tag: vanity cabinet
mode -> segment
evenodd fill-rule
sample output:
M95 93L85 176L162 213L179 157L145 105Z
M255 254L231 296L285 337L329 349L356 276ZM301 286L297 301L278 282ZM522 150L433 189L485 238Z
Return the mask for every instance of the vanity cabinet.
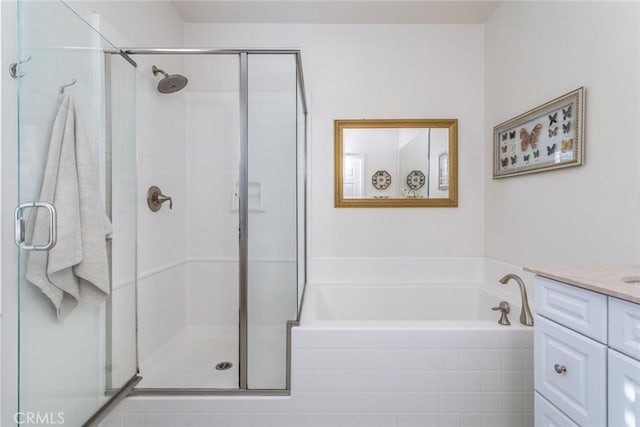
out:
M535 284L536 306L534 342L535 426L619 427L640 425L640 305L557 281L537 276Z

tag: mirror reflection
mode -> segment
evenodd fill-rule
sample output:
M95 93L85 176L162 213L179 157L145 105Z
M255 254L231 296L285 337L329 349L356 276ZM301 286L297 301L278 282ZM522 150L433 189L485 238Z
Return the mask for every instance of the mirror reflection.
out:
M450 183L455 176L452 172L452 157L455 161L457 124L455 120L336 120L336 206L457 206L456 186Z

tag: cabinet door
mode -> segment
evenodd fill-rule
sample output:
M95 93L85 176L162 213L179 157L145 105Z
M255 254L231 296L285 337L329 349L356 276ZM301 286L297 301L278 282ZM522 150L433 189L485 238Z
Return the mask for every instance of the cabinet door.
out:
M608 349L609 366L608 385L609 396L608 413L609 426L616 427L636 426L640 424L640 361L633 359L614 350Z
M640 304L636 304L614 298L609 298L609 346L635 359L640 359Z
M602 343L607 343L607 296L537 276L535 283L535 313L543 316Z
M534 411L535 427L580 427L572 421L564 414L538 393L536 391L535 396L535 406Z
M606 350L605 346L540 316L536 316L534 336L535 369L534 373L535 389L574 421L583 427L591 426L600 427L606 425Z

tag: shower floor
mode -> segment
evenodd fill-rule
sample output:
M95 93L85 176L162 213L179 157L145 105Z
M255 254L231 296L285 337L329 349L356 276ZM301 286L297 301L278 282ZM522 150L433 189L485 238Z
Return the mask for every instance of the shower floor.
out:
M144 362L140 368L143 379L136 388L201 388L234 389L238 388L239 380L238 375L238 329L234 328L187 327L179 332L166 344ZM230 369L219 371L215 369L217 363L225 361L234 363Z

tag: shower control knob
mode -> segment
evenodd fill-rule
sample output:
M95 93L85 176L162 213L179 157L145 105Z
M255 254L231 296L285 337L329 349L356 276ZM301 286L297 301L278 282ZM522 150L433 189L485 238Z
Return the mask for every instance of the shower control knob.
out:
M151 211L156 212L161 208L163 203L169 201L169 208L172 209L172 198L163 194L159 187L155 186L151 186L148 190L147 197L147 202L148 206Z

